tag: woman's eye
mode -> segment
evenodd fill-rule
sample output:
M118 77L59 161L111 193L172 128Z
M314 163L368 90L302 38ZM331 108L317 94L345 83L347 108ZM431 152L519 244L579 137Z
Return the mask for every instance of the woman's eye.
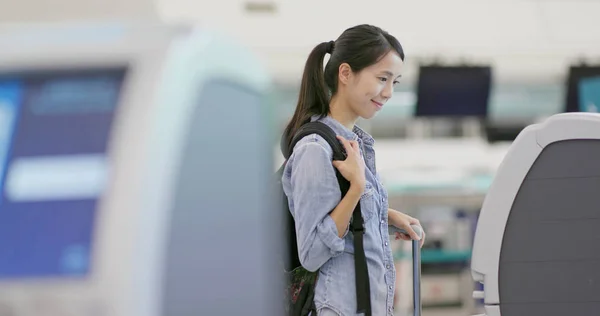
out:
M380 77L382 78L378 78L383 82L386 82L387 80L387 78Z

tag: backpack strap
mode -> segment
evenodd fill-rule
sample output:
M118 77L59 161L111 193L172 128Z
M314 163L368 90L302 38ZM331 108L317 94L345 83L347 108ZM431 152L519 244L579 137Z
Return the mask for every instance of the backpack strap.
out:
M365 229L361 211L361 205L359 201L354 209L352 217L352 221L349 228L353 235L353 239L355 252L354 256L355 266L356 291L357 299L357 314L364 313L365 316L371 316L370 286L368 270L363 241ZM298 141L304 137L313 134L317 134L324 138L333 150L333 160L345 160L347 155L344 148L337 138L336 133L327 125L319 121L315 121L304 124L295 135L289 148L289 156ZM347 193L350 187L349 181L345 179L336 168L336 175L343 198Z
M297 143L299 141L306 136L313 134L317 134L324 138L333 150L333 160L345 160L346 156L345 150L341 143L338 141L336 133L326 124L318 121L314 121L302 125L294 136L289 147L290 152L288 156L291 155L291 152Z

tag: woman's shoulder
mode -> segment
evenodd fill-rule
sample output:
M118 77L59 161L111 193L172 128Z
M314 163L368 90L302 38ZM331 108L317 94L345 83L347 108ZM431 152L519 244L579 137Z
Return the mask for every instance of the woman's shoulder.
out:
M302 138L296 143L290 156L286 163L285 169L286 169L285 175L291 176L292 170L310 168L308 169L323 170L328 169L332 166L333 154L333 150L324 138L315 133L316 134L310 134Z
M329 156L333 156L333 150L324 138L318 134L314 133L306 136L300 139L295 145L292 152L291 158L295 156L304 156L306 152L317 154L321 151L324 151Z

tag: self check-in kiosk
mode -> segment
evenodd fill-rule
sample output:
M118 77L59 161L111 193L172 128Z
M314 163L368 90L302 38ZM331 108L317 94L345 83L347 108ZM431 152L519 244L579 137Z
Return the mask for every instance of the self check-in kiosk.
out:
M541 123L528 126L515 140L499 168L483 204L475 236L472 260L472 273L475 280L483 283L483 291L475 292L475 297L484 300L486 316L579 316L596 315L600 309L600 125L600 115L589 113L567 113L556 115Z
M272 284L279 274L268 254L275 241L268 216L272 216L269 181L273 172L270 112L266 101L269 88L269 76L253 54L229 39L202 28L165 26L159 23L91 23L11 24L0 29L0 315L51 316L276 315L278 288Z

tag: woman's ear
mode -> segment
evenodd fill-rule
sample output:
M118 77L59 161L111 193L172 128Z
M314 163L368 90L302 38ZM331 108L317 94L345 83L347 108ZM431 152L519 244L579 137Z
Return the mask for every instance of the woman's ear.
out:
M352 74L352 70L349 64L345 63L341 63L339 67L339 71L338 76L340 83L347 85L351 78Z

